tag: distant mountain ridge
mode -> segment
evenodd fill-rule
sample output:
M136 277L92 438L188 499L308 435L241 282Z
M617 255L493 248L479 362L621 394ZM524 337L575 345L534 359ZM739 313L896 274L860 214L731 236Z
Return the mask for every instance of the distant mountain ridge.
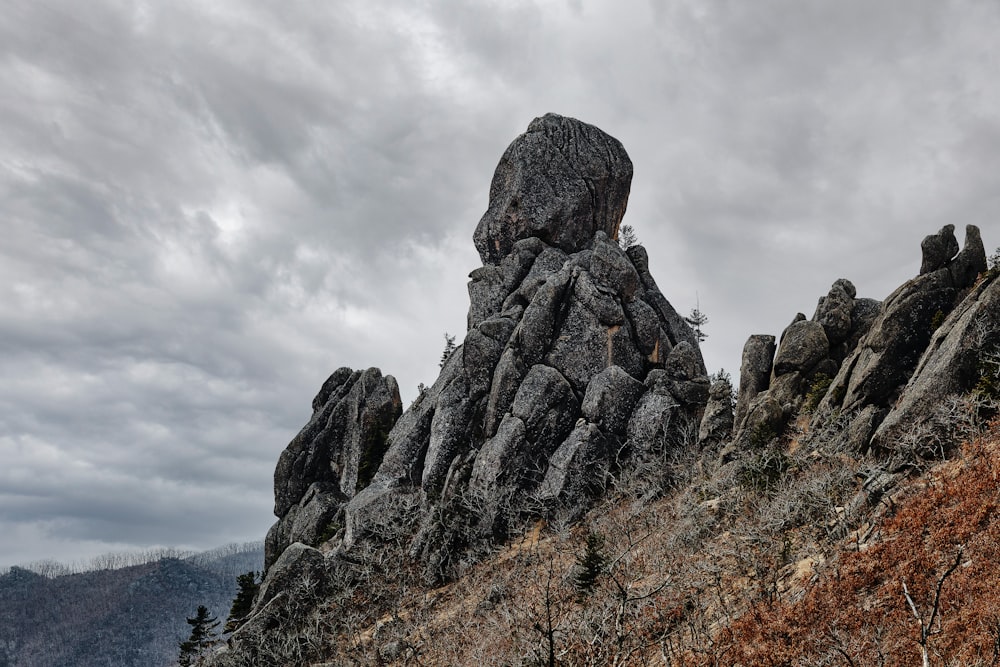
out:
M236 575L263 568L263 544L250 542L177 557L161 557L148 562L120 567L46 576L25 567L14 566L0 577L0 667L155 667L173 664L177 656L179 642L188 635L185 619L193 615L200 604L224 621L236 591ZM58 565L45 560L41 564Z

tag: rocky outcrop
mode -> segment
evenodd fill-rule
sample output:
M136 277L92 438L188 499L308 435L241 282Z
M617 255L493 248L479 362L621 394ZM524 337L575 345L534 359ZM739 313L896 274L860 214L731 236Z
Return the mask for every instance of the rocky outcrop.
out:
M750 337L744 347L740 386L735 413L735 431L733 442L724 452L724 460L738 449L780 434L788 420L798 412L818 379L836 375L844 358L851 353L872 325L879 307L878 301L857 298L855 286L848 279L837 279L826 296L820 298L812 319L799 312L782 333L776 347L773 336L755 335Z
M948 418L942 419L937 412L949 396L965 394L973 390L985 375L997 373L1000 356L1000 281L994 276L976 287L948 317L935 332L916 369L902 392L900 400L894 404L870 439L875 446L884 449L893 449L893 444L908 430L924 425L928 442L945 440L950 423Z
M737 427L742 424L751 403L758 394L768 389L776 347L775 337L771 335L752 335L748 339L743 348L739 388L737 394L736 405L734 413L734 423Z
M489 206L474 233L475 244L485 265L498 265L509 255L516 241L536 237L548 246L572 253L589 246L596 232L602 231L610 238L616 238L618 227L625 211L633 170L632 163L620 142L593 126L554 114L548 114L531 122L526 132L511 144L500 159L491 186Z
M613 467L695 436L679 426L700 419L711 391L696 336L655 285L642 246L623 251L615 240L627 201L633 166L620 143L595 127L551 113L532 122L502 156L491 186L489 205L473 236L484 265L470 273L468 331L461 345L447 359L436 382L402 415L395 381L373 369L362 372L340 369L327 381L314 402L313 418L282 454L275 474L276 524L267 539L268 566L296 541L347 554L361 542L406 544L406 552L429 565L444 563L449 543L474 544L499 538L526 513L584 510ZM458 503L475 503L481 514L447 526L436 519ZM720 392L706 428L712 438L721 438L727 420Z
M369 486L346 504L342 548L405 523L407 514L418 522L454 494L471 494L481 504L505 497L507 515L516 516L528 499L554 506L583 506L615 453L628 443L633 451L644 451L670 440L643 441L663 435L630 429L635 412L652 409L698 415L708 399L709 384L695 335L659 290L649 271L646 253L640 246L623 251L613 239L625 210L632 165L620 144L597 128L552 114L535 120L502 156L491 189L489 207L473 236L484 265L470 274L468 333L434 384L389 432L386 456ZM410 551L427 554L419 534ZM495 520L482 533L495 533Z
M274 475L275 504L274 511L279 520L271 529L265 542L265 566L269 567L288 545L298 541L315 545L337 520L345 503L369 483L381 463L388 445L387 436L402 410L397 383L392 376L384 376L375 367L362 372L341 367L328 378L313 401L313 416L280 455Z

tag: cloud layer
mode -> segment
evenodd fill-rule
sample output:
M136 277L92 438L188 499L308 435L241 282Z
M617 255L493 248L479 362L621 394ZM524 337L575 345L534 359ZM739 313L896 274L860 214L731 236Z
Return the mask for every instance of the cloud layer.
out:
M798 310L808 314L837 277L851 278L862 296L881 298L918 270L920 238L947 223L981 225L987 245L1000 243L995 176L1000 170L999 6L983 0L710 3L671 1L465 3L457 0L314 3L112 1L15 0L0 20L0 455L0 566L49 556L73 561L101 551L155 545L201 547L262 537L271 521L271 473L279 452L308 417L311 396L337 366L378 366L399 379L406 401L435 377L444 332L464 334L467 273L479 264L470 236L484 208L492 171L505 146L535 117L551 110L596 124L623 142L636 168L627 217L650 252L653 274L679 311L699 304L710 317L705 354L711 368L738 369L741 344L750 333L778 333Z

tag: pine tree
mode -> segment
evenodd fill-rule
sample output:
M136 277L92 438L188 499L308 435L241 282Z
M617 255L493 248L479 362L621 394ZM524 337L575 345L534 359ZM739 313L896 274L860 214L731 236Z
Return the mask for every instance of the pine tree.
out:
M445 348L442 354L439 367L443 369L451 355L456 350L455 335L449 335L446 331L444 335L445 341Z
M584 553L578 557L576 563L577 569L574 579L575 588L580 596L588 595L593 589L599 576L603 573L606 562L606 557L603 551L604 541L603 537L595 533L590 533L587 537L586 547Z
M239 589L233 601L232 606L223 630L228 633L236 630L245 620L252 610L254 599L260 587L259 573L252 571L237 576L237 582Z
M178 660L179 667L189 667L201 656L203 652L212 642L217 635L216 629L220 623L216 617L210 617L208 608L202 605L198 607L195 618L187 618L186 622L193 627L189 639L180 643L180 654Z
M639 241L634 229L631 225L625 224L620 226L619 230L618 239L619 246L624 250L628 249L639 244Z
M696 299L696 307L692 309L687 316L683 318L687 324L691 326L699 343L704 342L708 336L701 328L708 323L709 319L700 309L700 304Z

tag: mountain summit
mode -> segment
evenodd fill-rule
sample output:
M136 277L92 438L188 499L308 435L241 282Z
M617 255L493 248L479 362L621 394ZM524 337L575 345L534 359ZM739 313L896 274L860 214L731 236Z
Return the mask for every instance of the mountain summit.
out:
M474 240L483 265L470 273L468 327L463 343L444 357L439 378L404 411L395 380L376 368L335 370L314 398L312 418L281 454L275 473L275 522L266 539L266 576L249 617L207 665L394 664L414 656L443 664L629 664L655 653L662 664L756 664L793 640L776 630L765 645L756 618L792 625L801 603L822 607L822 575L845 583L865 608L894 609L900 582L934 588L924 565L948 557L931 604L937 616L943 582L962 563L990 562L1000 525L985 513L961 530L950 518L948 532L901 555L888 548L912 504L927 474L966 480L1000 466L1000 425L993 423L994 446L979 440L1000 401L1000 270L989 268L978 228L969 224L961 251L950 224L923 240L920 273L882 301L858 297L850 280L837 279L809 319L800 312L780 336L752 335L745 345L738 393L724 376L708 378L696 334L660 291L650 272L646 250L617 241L632 178L632 164L620 142L585 122L552 114L535 119L501 156ZM799 664L822 664L868 651L903 659L888 610L871 642L861 619L841 616L785 655L812 655ZM980 443L964 472L935 472L934 462L958 454L963 439ZM918 643L926 661L930 636L907 587L903 590L922 631ZM964 617L949 608L956 622L991 628L980 612ZM885 560L858 566L868 549ZM985 486L964 481L955 488L975 492Z

